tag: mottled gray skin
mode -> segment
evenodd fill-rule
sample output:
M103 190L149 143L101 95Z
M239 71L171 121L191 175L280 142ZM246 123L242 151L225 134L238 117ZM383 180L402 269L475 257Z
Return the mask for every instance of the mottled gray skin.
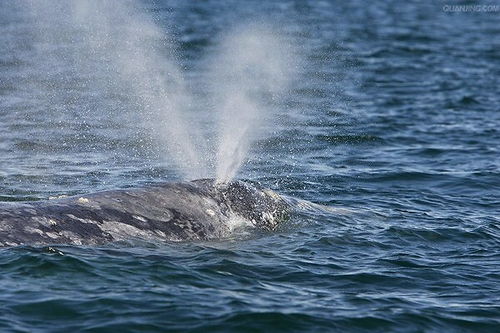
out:
M206 179L189 182L157 184L141 188L108 191L53 200L16 203L6 202L0 204L0 246L63 244L94 245L136 238L154 240L180 241L185 240L206 240L226 237L230 234L234 219L242 219L255 227L267 230L274 230L280 222L287 218L288 206L283 199L272 191L261 189L237 180L227 184L215 184L213 180Z

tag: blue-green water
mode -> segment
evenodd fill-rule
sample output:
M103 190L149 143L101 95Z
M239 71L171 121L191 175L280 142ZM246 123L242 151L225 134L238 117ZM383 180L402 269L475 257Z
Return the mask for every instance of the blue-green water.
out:
M208 96L205 80L219 37L234 27L253 22L272 22L298 54L297 74L288 91L274 107L279 117L262 125L272 128L271 134L256 141L239 178L254 180L285 195L331 207L332 211L303 211L274 232L256 232L211 242L150 243L146 241L95 247L56 246L0 248L0 332L163 332L168 331L391 332L495 332L500 330L500 94L500 12L444 10L446 5L473 4L477 2L407 1L366 2L360 1L285 1L265 2L241 1L164 1L139 4L146 12L141 20L150 20L173 41L176 57L193 95ZM79 37L55 1L44 12L20 2L0 2L0 201L38 200L56 196L135 186L157 181L180 180L179 170L164 152L161 141L138 120L144 116L128 90L135 82L116 84L103 55L77 57ZM209 118L205 107L194 104L190 112L200 119ZM127 27L128 17L118 17L118 27Z

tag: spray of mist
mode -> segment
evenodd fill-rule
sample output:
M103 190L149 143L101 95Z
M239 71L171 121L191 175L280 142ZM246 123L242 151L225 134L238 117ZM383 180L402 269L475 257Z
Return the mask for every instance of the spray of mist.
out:
M265 134L260 129L263 122L274 120L272 103L286 90L291 74L290 48L266 25L249 25L226 34L219 45L208 70L213 84L210 90L214 101L213 114L216 126L211 131L218 139L210 140L212 147L206 147L206 134L202 135L203 124L187 123L188 105L202 105L187 88L175 51L175 46L167 31L156 24L152 18L132 0L110 0L104 1L90 0L70 1L34 1L30 3L31 14L45 59L44 68L72 68L73 72L62 73L61 77L73 76L86 79L85 85L99 100L104 95L116 94L124 97L125 108L139 113L153 135L164 145L166 153L186 179L205 177L214 172L218 182L227 182L234 178L242 165L247 160L252 141ZM215 152L215 171L209 170L214 158L207 156L207 152ZM135 121L127 115L123 114L123 122ZM58 45L63 47L47 50L43 49ZM64 90L57 90L56 94L65 94ZM197 112L208 112L206 108ZM100 112L107 113L105 108Z
M75 76L88 77L88 91L94 89L98 99L105 95L123 95L124 108L141 114L145 127L150 129L149 134L157 138L163 145L164 150L186 179L205 176L198 152L196 127L188 127L184 107L190 99L183 78L170 37L166 31L158 26L143 10L137 7L135 2L126 0L81 1L30 1L31 16L37 28L39 45L65 45L54 52L40 51L47 55L45 68L63 68L69 66L76 68ZM124 123L136 120L125 112L121 116Z
M221 45L220 53L216 59L214 66L213 81L217 86L213 90L217 95L218 139L216 173L217 182L223 183L232 180L247 158L252 141L265 134L261 128L264 121L274 121L272 101L276 100L286 89L290 80L292 64L291 51L281 39L268 26L257 26L251 25L238 30L226 36Z

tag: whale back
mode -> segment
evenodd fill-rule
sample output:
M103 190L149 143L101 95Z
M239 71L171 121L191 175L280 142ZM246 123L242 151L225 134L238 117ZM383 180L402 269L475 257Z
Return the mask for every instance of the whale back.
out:
M6 246L44 244L70 244L85 245L100 244L134 238L176 241L191 240L206 240L222 238L230 235L232 231L231 219L237 216L251 222L255 227L271 231L286 218L287 207L284 201L275 193L237 180L227 184L216 184L214 180L207 179L188 182L154 184L146 187L107 191L52 200L15 203L0 203L0 246Z

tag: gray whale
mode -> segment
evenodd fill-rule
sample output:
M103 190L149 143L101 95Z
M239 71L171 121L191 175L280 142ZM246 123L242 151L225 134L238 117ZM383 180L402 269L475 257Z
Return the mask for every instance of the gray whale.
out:
M211 178L188 182L155 184L146 187L108 191L51 200L26 202L0 202L0 246L64 244L85 245L95 245L136 238L152 240L180 241L185 240L207 240L228 237L236 221L241 221L264 230L274 230L288 215L288 204L273 191L257 187L241 181L235 181L225 184L216 184Z

